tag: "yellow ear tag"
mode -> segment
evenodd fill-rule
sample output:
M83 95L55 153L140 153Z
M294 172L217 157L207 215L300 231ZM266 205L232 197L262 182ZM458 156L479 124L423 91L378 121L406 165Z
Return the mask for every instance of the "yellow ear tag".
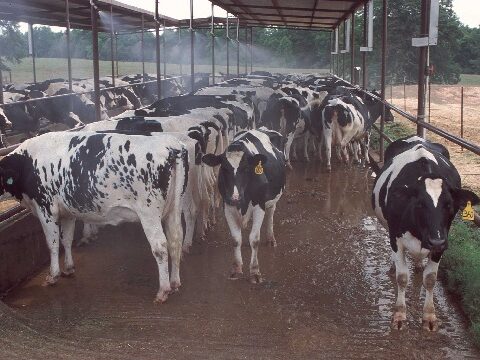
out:
M263 165L262 167L262 163L260 160L258 164L255 168L255 174L260 175L262 175L264 172Z
M474 210L472 206L470 201L468 201L466 206L464 210L462 212L462 218L463 220L472 221L474 220Z

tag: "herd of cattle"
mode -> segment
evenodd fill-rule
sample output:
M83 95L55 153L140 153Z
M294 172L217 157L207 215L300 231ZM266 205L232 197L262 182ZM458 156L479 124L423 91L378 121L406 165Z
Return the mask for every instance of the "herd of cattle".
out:
M204 237L208 228L216 222L216 213L221 205L234 242L234 261L230 276L235 280L244 273L241 249L242 231L251 220L249 278L254 284L262 281L257 255L260 241L260 230L265 217L267 242L276 247L273 223L275 208L285 188L287 168L301 146L304 160L308 161L312 153L324 160L327 170L331 171L331 154L333 148L339 160L368 164L369 137L372 125L382 113L383 103L336 78L307 75L274 76L262 72L199 89L193 93L160 99L145 107L137 106L125 95L133 108L113 118L92 122L80 117L81 122L68 131L46 133L25 141L12 153L0 160L0 194L7 192L19 199L40 219L50 251L51 262L46 284L54 284L60 277L59 242L65 249L64 275L74 274L74 265L71 250L76 219L84 222L83 242L96 236L99 226L127 222L141 222L159 270L159 288L155 301L162 302L180 286L180 259L183 252L188 252L194 237ZM428 257L424 273L424 285L427 291L423 319L425 329L435 330L437 326L433 303L433 288L441 255L446 248L449 228L457 211L469 201L474 205L480 201L474 193L461 189L460 178L445 147L414 137L395 141L385 153L385 164L381 170L371 164L377 174L371 202L379 219L389 231L397 275L398 296L392 323L401 330L406 319L405 289L409 280L404 251L410 251L419 262ZM393 115L387 109L386 120L393 121Z

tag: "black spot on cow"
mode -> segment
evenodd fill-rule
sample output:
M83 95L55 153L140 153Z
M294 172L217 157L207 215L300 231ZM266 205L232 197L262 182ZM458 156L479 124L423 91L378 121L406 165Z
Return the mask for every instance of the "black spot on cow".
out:
M134 154L130 154L127 159L127 165L131 166L136 167L136 159Z
M146 155L146 159L149 161L152 161L153 159L153 155L151 153L147 153Z
M130 140L127 140L124 146L126 151L129 152L130 148Z

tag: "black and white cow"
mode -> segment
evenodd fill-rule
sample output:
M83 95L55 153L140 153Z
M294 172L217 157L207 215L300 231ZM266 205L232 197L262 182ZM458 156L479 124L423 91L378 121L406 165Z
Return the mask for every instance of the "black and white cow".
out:
M260 230L265 214L267 218L267 240L272 246L276 246L276 242L273 229L273 218L276 206L284 190L286 177L284 153L272 144L269 135L278 138L280 134L269 131L250 130L237 135L224 153L220 155L206 154L202 160L209 166L220 166L218 182L218 187L224 203L225 216L235 245L234 256L234 262L231 273L231 279L237 279L243 272L243 262L241 252L242 237L241 230L246 227L249 220L253 215L253 223L249 238L252 251L250 265L250 280L256 284L262 281L257 257L260 240Z
M395 264L398 293L392 321L392 326L396 329L404 328L406 317L405 293L408 282L408 268L405 257L406 252L410 253L418 265L421 265L423 258L429 258L423 273L423 284L426 290L426 294L423 312L423 328L430 331L438 330L438 326L433 299L433 291L436 280L439 262L443 253L448 248L448 232L456 213L470 201L472 205L478 204L480 200L477 195L470 191L461 188L461 179L456 169L449 159L448 151L442 145L429 142L416 136L395 141L387 148L384 166L377 176L372 195L372 205L379 220L388 230Z
M326 155L327 169L331 171L331 157L332 147L337 148L337 157L342 157L346 163L349 159L347 144L352 143L354 158L356 162L360 162L357 155L361 152L358 148L359 145L363 148L364 162L368 163L368 156L370 133L373 124L382 115L383 103L366 94L363 98L351 92L342 90L342 95L330 95L326 96L321 105L322 111L322 141ZM389 122L393 121L393 115L387 107L385 121Z
M46 277L45 285L55 284L60 277L59 256L59 241L65 247L65 274L70 276L75 270L71 251L75 221L79 219L89 223L114 225L124 222L141 222L159 269L159 289L155 301L162 302L166 300L170 291L180 286L179 270L182 239L180 200L187 187L188 153L184 145L172 136L164 135L161 141L156 137L110 134L63 132L52 132L25 141L12 153L0 160L0 194L7 192L19 199L40 220L50 251L50 274ZM169 277L168 262L169 254L172 261L171 275Z

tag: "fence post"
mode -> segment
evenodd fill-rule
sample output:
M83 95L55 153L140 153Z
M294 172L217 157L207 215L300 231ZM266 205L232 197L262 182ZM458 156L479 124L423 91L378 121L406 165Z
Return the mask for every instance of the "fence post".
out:
M404 76L403 86L403 90L404 106L404 110L407 111L406 98L406 79Z
M464 136L464 88L462 85L461 90L461 137L463 140ZM463 151L464 148L462 146L461 150Z

